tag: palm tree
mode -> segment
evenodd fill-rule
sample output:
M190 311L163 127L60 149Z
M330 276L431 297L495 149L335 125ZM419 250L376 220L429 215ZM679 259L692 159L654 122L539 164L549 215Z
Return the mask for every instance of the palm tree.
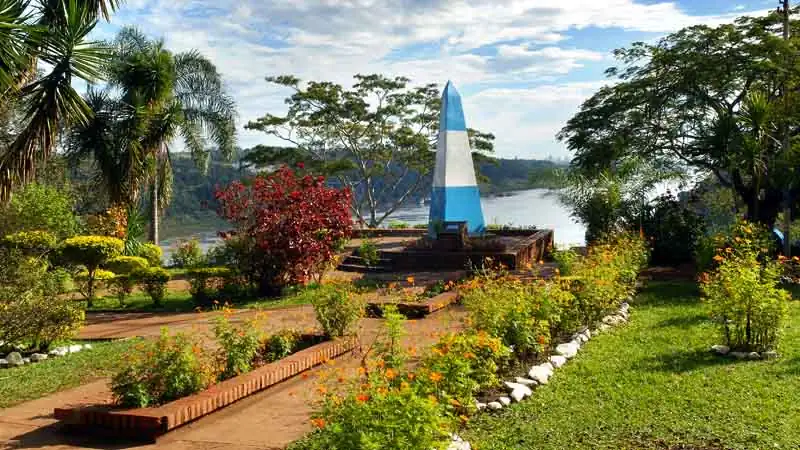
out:
M71 85L75 76L91 82L101 80L101 68L111 54L103 43L88 40L88 35L94 28L100 14L107 19L118 4L118 0L33 0L0 0L0 109L19 108L20 121L18 133L10 144L0 148L0 200L8 200L15 185L27 182L34 176L37 166L45 162L53 152L59 131L74 124L85 124L92 118L92 110ZM40 71L39 62L45 63L46 70Z
M79 157L91 155L97 165L101 179L108 190L111 202L134 203L143 191L149 192L151 212L149 239L157 243L160 210L169 203L172 191L171 144L180 134L184 144L201 170L207 170L209 157L206 143L209 139L228 158L235 150L235 104L223 87L221 76L211 62L196 51L174 54L165 49L162 41L149 40L135 28L124 28L114 42L115 55L108 71L109 86L106 92L100 94L90 90L86 97L99 112L90 123L73 128L68 145L71 155Z

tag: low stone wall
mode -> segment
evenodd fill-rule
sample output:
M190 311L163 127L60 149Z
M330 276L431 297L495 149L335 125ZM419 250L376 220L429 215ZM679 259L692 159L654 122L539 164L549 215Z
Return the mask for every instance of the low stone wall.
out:
M366 228L368 229L353 229L352 238L360 239L369 238L398 237L402 237L417 238L425 236L428 233L426 229L407 228L401 229Z
M381 252L381 256L391 261L392 270L436 270L459 269L474 267L481 267L487 258L491 258L494 263L500 263L512 270L525 268L526 266L548 258L553 246L553 230L526 231L510 230L493 233L498 236L527 237L523 238L513 247L500 251L479 250L451 251L406 248L401 250L387 250Z
M69 429L78 430L94 434L101 434L147 440L153 440L158 436L279 383L334 358L352 351L356 344L355 339L340 339L331 341L326 341L295 353L283 359L263 366L252 371L218 383L201 392L157 407L132 409L119 409L109 405L70 407L54 409L54 416Z

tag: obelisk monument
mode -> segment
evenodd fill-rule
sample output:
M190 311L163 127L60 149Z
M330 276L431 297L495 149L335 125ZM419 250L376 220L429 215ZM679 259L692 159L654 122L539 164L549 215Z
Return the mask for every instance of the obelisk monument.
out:
M445 222L457 222L466 221L469 234L482 233L485 229L479 191L474 170L472 157L460 95L452 83L448 80L442 95L436 158L430 207L429 226L429 234L435 237L438 228Z

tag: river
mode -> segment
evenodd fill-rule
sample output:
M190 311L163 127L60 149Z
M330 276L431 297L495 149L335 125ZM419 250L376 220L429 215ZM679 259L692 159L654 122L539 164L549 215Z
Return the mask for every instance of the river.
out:
M561 204L555 191L544 189L527 190L511 192L501 197L483 197L481 201L485 220L487 224L522 226L535 226L536 228L553 229L556 244L563 245L573 244L578 245L584 242L585 227L581 224L576 224L570 216L568 210ZM419 206L400 209L389 219L414 224L426 223L428 219L429 206Z
M560 203L556 192L545 189L533 189L508 193L504 196L490 197L485 197L481 199L485 221L490 224L521 226L534 226L538 228L553 229L555 242L558 246L579 245L584 242L585 227L581 224L576 224L570 216L568 210ZM429 206L415 206L398 209L389 219L414 224L426 223L428 219ZM196 235L200 240L204 251L219 242L214 230L207 233L201 233ZM175 241L162 243L165 261L169 261L169 257Z

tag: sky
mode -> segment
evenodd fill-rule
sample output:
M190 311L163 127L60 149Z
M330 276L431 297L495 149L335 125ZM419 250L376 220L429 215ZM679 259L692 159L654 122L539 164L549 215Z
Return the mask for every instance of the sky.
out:
M243 125L266 113L285 114L284 100L291 91L265 82L265 76L292 74L303 80L331 81L351 86L354 74L378 73L411 78L413 84L437 83L442 86L451 79L462 94L467 126L495 134L495 155L510 158L569 158L569 151L554 137L585 99L608 81L603 71L616 63L610 51L637 41L651 41L686 26L702 23L711 25L728 22L739 16L761 14L778 6L776 0L350 0L127 0L109 23L96 29L97 38L111 38L121 26L134 25L152 37L163 38L170 51L197 50L215 62L238 106L239 145L245 149L257 144L277 144L263 133L244 130Z

